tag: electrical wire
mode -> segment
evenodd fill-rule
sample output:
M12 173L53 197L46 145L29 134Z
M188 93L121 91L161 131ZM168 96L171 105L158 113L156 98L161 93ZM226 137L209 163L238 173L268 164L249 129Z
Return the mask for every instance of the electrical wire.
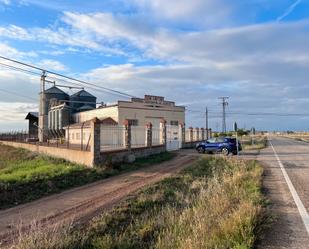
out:
M81 86L87 85L88 88L93 90L111 94L118 96L134 98L135 96L120 91L105 87L101 86L85 81L81 80L51 71L35 66L22 62L5 57L0 55L0 59L6 60L18 64L38 70L42 72L54 75L59 77L55 77L47 75L48 78L63 82L69 84ZM268 116L291 117L298 117L309 116L309 113L285 113L263 112L250 113L234 112L226 112L226 115L245 116ZM13 70L26 73L32 75L41 76L41 74L33 71L18 67L17 67L0 62L0 65ZM0 89L3 93L4 92L29 99L33 100L35 99L26 96L7 91L3 89ZM205 112L197 110L186 109L187 112L198 113L202 113L206 115ZM210 114L218 114L218 112L209 111Z
M105 87L101 86L88 82L81 80L68 76L61 74L48 70L35 66L22 62L5 57L0 55L0 57L1 59L9 61L15 63L25 66L30 67L37 70L41 71L41 72L50 74L58 76L63 78L68 79L72 81L78 82L85 85L96 87L100 88L110 93L116 93L127 97L134 98L135 96L120 91Z
M38 100L24 95L18 94L19 93L9 91L4 89L0 89L0 91L8 94L17 96L25 98L29 100L33 100L36 101Z

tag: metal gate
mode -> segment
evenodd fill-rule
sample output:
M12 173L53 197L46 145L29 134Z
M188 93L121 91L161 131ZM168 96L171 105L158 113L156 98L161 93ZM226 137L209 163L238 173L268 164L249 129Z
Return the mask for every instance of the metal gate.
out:
M182 142L181 135L181 130L180 126L176 125L167 125L166 128L167 143L166 147L168 151L173 151L177 150L181 148L181 140Z

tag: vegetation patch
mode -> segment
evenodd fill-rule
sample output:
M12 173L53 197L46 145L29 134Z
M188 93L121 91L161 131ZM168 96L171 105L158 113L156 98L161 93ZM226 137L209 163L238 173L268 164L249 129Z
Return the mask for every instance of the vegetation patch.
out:
M253 248L257 235L262 215L262 206L263 198L261 192L261 183L262 167L255 161L239 161L235 159L206 156L177 175L166 179L143 190L118 206L110 212L103 214L92 221L87 227L77 231L73 229L67 230L63 236L66 240L59 241L58 246L51 246L58 237L53 233L46 239L47 233L43 233L44 239L38 239L35 232L19 241L15 248L31 248L24 246L28 243L37 248L64 248L68 249L79 248L85 249L118 248L155 248L160 249L175 248L179 249L196 248ZM41 241L50 241L42 246Z
M265 136L261 136L263 137L247 138L249 139L243 138L242 137L241 142L243 149L244 150L259 150L263 149L267 147L267 137Z
M120 164L114 167L110 165L99 168L87 168L81 165L74 164L60 159L56 159L31 152L23 149L19 149L4 145L0 145L0 209L6 208L40 198L52 193L56 193L69 188L79 186L115 175L127 171L133 170L150 165L172 159L175 155L167 152L141 159L137 159L133 164Z

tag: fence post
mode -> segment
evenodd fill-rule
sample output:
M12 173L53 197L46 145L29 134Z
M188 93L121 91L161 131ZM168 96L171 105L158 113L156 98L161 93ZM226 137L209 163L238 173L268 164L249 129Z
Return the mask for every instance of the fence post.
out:
M152 147L152 123L150 122L146 124L146 146L148 147Z
M68 124L67 135L67 148L69 148L70 140L70 124Z
M96 118L95 118L91 120L91 151L93 158L92 162L93 166L98 164L100 160L100 124L100 120Z
M185 148L186 136L185 124L183 123L180 124L181 134L181 148Z
M193 142L193 127L189 127L189 138L190 142Z
M203 128L201 128L201 136L203 142L205 139L205 129Z
M161 136L160 141L161 139L161 144L165 145L165 149L167 145L167 134L166 125L166 121L165 119L161 119L160 124Z
M125 145L126 149L130 151L131 149L131 124L130 125L129 120L125 120L124 122L125 130Z
M83 141L84 137L83 136L83 129L85 122L83 122L81 128L81 136L80 137L81 141L80 142L81 150L84 150Z
M200 136L199 132L199 128L197 127L195 128L196 132L196 141L199 141L200 139L199 134Z

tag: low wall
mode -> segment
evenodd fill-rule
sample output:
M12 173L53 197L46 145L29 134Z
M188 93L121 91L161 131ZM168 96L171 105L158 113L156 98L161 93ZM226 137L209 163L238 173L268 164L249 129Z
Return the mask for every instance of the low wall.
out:
M129 151L127 150L123 150L111 151L101 152L99 162L101 164L103 164L109 161L113 163L122 162L132 162L137 158L141 158L156 154L159 154L166 151L166 149L164 145L160 145L158 146L147 147L139 148L133 148Z
M73 150L65 148L50 147L31 144L14 142L5 141L1 141L0 143L14 147L21 148L23 148L31 151L48 155L54 157L64 159L71 162L88 166L88 167L92 167L93 165L93 157L92 152L86 151Z

